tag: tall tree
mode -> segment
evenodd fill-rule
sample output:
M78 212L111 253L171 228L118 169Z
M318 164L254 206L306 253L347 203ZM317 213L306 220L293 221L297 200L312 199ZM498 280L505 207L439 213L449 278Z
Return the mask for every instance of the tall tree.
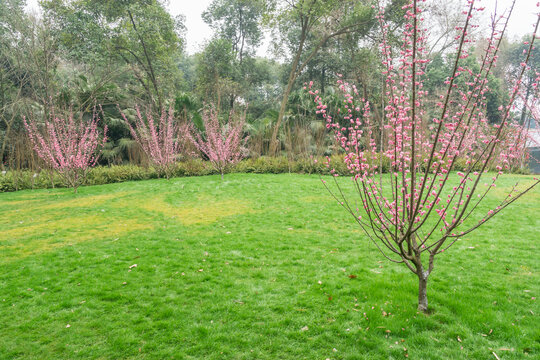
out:
M217 38L210 41L206 46L203 52L197 55L197 63L196 67L197 77L197 88L200 96L206 101L212 102L219 108L221 105L222 96L237 93L238 84L233 79L233 73L237 70L234 65L235 59L231 44L228 40Z
M174 89L176 81L170 81L178 77L179 73L176 62L182 48L183 19L179 17L174 18L167 12L164 2L156 0L119 1L99 0L44 0L42 4L48 17L52 20L60 40L66 51L74 58L81 61L99 61L122 60L129 68L146 95L150 103L159 109L163 107L164 100Z
M281 1L277 0L274 4L270 22L271 26L281 35L278 41L282 48L286 45L292 57L290 70L286 86L284 90L276 123L271 137L270 154L276 154L278 149L277 137L290 95L297 78L330 39L354 32L367 32L374 23L371 6L360 0L309 0Z
M42 110L46 113L50 99L59 91L59 60L57 54L58 47L46 18L42 20L25 14L24 9L25 1L15 0L0 1L0 132L5 135L1 137L0 160L4 158L13 134L22 128L22 114L29 111L29 107L34 107L34 112Z
M540 49L536 46L532 51L529 62L529 68L526 69L523 79L524 89L521 95L522 100L522 107L519 121L521 125L525 124L528 112L527 106L534 91L537 76L536 72L540 67ZM510 80L514 80L520 73L522 69L523 53L527 51L529 44L527 37L525 37L520 41L510 44L505 55L505 60L508 73Z
M254 64L253 57L262 37L261 24L260 24L265 7L265 2L261 0L214 0L202 16L204 20L212 27L215 32L215 38L222 40L226 40L230 43L231 51L234 56L233 63L232 72L228 74L228 78L237 85L229 95L229 107L233 109L236 98L246 93L251 86L258 85L253 81L257 78L252 73Z
M210 25L220 38L229 40L232 45L232 50L237 58L241 65L245 56L253 56L255 50L259 44L262 37L262 33L260 24L265 6L265 2L261 0L214 0L202 15L204 21Z
M0 136L0 168L4 166L3 158L9 138L14 122L17 117L17 106L22 98L22 93L23 89L27 84L27 77L24 71L18 66L18 59L15 55L19 43L18 39L22 39L24 31L21 27L21 24L27 23L24 13L24 1L18 0L8 0L0 2Z

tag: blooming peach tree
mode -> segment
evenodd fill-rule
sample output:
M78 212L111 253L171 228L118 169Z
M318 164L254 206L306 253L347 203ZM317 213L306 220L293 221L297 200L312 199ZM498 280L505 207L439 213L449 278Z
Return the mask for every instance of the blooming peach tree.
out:
M24 116L23 121L30 140L38 156L51 168L58 172L65 186L72 187L76 193L79 186L83 184L91 167L95 165L99 157L100 152L106 141L107 126L103 130L103 137L98 126L99 118L95 110L91 121L76 120L71 112L68 117L57 116L52 110L50 119L45 122L44 129L40 129L35 121L30 121Z
M245 116L236 119L233 113L230 114L228 123L224 123L220 122L218 111L212 107L208 107L203 112L202 117L204 129L204 134L193 127L191 127L188 133L188 140L205 156L206 156L212 165L221 175L222 180L227 167L242 159L244 156L247 139L243 137L244 133Z
M446 251L454 244L488 221L539 183L537 178L521 186L516 185L498 205L484 212L486 205L479 207L503 173L511 168L513 156L522 138L513 131L508 131L513 105L520 91L521 80L536 39L532 37L527 51L523 56L522 71L510 91L508 104L500 107L502 122L491 125L486 116L486 97L489 91L488 76L496 65L500 45L505 33L507 18L495 17L478 71L469 68L464 60L469 57L472 41L470 37L474 15L483 9L475 8L475 0L469 0L463 23L457 29L455 58L445 83L446 91L437 99L435 117L429 117L425 106L430 95L424 90L425 68L430 61L425 50L428 39L421 25L423 17L420 0L413 0L404 7L406 21L401 48L397 51L391 48L386 40L388 36L383 9L379 9L378 17L382 31L381 51L385 78L385 96L384 119L382 124L373 120L369 102L361 98L356 88L340 79L338 85L343 95L343 106L334 114L329 113L318 92L310 89L317 105L317 112L323 116L345 154L344 158L357 194L351 198L337 180L334 172L335 187L323 182L330 192L353 217L369 238L388 260L403 264L419 278L418 310L428 311L427 281L434 268L436 256ZM383 158L389 165L389 174L382 174Z
M174 116L174 111L171 106L168 111L163 109L158 122L156 122L150 110L146 111L146 116L143 115L137 107L134 125L129 121L123 112L122 116L129 127L132 136L146 154L151 164L156 170L159 177L164 176L168 179L173 175L176 163L182 151L184 136L187 131L187 127L178 123Z

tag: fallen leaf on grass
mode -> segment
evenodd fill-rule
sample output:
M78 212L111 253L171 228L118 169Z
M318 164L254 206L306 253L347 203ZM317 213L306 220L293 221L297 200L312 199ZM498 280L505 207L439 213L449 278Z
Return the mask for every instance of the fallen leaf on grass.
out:
M136 265L138 264L134 264L130 266L129 265L129 269L131 269L138 266Z
M351 279L353 279L357 278L357 275L351 274L347 276Z
M309 327L307 326L305 326L301 328L301 331L308 331L309 329Z

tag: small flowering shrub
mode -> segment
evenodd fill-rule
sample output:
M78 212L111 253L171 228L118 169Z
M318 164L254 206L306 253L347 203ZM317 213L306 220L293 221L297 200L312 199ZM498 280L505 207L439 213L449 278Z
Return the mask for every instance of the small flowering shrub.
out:
M73 188L76 193L78 188L85 182L88 172L96 164L100 152L106 141L106 125L102 137L98 125L99 119L96 111L90 121L76 121L72 112L67 118L56 116L53 111L49 120L45 122L43 131L40 130L35 122L28 121L26 117L22 118L30 140L38 156L51 168L59 174L65 186Z
M317 105L317 112L326 119L327 128L333 131L336 141L345 153L344 162L357 191L356 199L349 198L336 181L339 191L335 192L322 180L333 195L353 217L385 257L393 262L402 263L419 278L418 310L426 312L428 308L427 293L427 281L434 268L435 256L444 252L455 243L489 220L539 183L538 178L522 187L516 186L499 205L482 214L479 207L504 171L511 171L522 148L523 138L519 129L510 125L512 107L521 90L521 80L536 38L532 37L522 63L522 71L511 90L508 105L500 107L502 121L498 124L490 124L486 114L486 97L489 92L488 77L495 66L506 26L496 16L478 72L469 68L464 60L469 57L470 32L473 27L473 15L482 9L475 7L475 1L469 0L463 24L459 26L453 68L445 82L447 89L436 104L438 116L429 119L424 104L429 94L423 88L426 63L430 61L425 50L427 42L426 33L421 27L422 17L421 0L412 0L404 9L406 23L400 51L395 53L387 43L387 26L384 19L384 8L378 14L383 36L381 47L384 69L386 102L383 127L373 121L369 102L361 97L355 86L339 80L338 85L343 96L342 107L335 113L330 113L317 91L311 90L312 82L307 86ZM384 158L387 163L389 176L383 176ZM496 173L488 173L488 169L495 169ZM332 169L335 178L339 174Z
M209 107L204 110L202 118L205 131L202 133L191 127L187 135L190 142L205 156L206 156L214 168L220 173L222 178L228 167L242 159L245 155L246 151L245 146L248 139L243 137L243 131L245 120L243 116L236 120L234 114L230 114L228 123L221 123L219 119L218 112L215 108Z
M173 174L176 162L182 150L183 139L188 127L179 124L174 117L174 111L171 107L167 112L164 108L157 123L149 109L146 113L146 119L142 115L139 108L136 108L136 116L134 126L122 112L123 119L128 125L132 136L146 154L151 164L155 169L159 176L165 176L168 180Z

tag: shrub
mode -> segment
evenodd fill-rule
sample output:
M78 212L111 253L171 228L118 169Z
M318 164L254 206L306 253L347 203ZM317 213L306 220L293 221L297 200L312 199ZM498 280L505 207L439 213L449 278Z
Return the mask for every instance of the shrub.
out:
M295 161L290 161L284 157L260 157L245 159L235 164L227 170L231 173L245 173L268 174L292 173L330 175L329 169L325 164L328 158L302 159ZM116 165L91 168L83 185L101 185L111 183L155 179L159 177L155 168L149 168L133 165ZM9 192L27 189L49 188L65 186L59 174L52 171L41 171L37 173L29 171L10 171L0 173L0 192ZM180 177L201 176L221 174L209 162L198 159L190 159L182 162L178 162L172 170L172 176ZM350 172L344 164L343 155L333 155L329 160L336 173L341 176L349 176ZM382 170L387 173L389 166L388 161L383 159ZM456 163L456 170L462 171L466 164ZM524 173L521 169L518 173Z

